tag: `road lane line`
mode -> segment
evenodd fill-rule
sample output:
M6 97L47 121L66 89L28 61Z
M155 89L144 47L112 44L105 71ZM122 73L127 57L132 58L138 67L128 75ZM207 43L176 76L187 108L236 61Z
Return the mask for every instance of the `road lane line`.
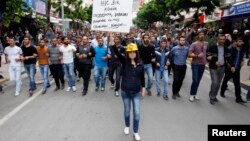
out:
M42 93L43 89L42 89L37 92L31 97L22 103L6 115L1 119L0 120L0 127L5 123L16 114L21 110L27 105L35 99ZM53 80L49 83L52 84L53 84L54 81Z

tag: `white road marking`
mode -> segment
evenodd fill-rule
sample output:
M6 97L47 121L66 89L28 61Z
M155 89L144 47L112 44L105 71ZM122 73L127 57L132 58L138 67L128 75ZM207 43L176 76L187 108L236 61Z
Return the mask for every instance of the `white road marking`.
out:
M1 119L0 120L0 127L5 123L16 114L21 110L27 105L35 99L42 93L43 89L40 90L34 94L32 94L34 95L22 103L6 115ZM53 84L54 81L53 80L49 83L52 84Z

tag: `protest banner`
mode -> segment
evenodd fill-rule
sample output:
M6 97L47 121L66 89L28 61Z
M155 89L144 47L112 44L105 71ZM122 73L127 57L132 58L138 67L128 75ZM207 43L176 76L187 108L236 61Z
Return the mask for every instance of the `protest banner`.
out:
M94 0L93 3L93 8L92 21L91 30L99 31L114 32L121 32L128 33L132 24L132 10L133 0Z

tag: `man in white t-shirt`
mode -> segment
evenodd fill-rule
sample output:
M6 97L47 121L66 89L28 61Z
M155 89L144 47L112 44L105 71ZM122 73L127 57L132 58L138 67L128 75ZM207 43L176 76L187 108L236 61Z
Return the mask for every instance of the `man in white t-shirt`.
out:
M21 68L22 62L21 64L22 56L22 50L21 48L16 46L14 38L9 38L9 46L5 48L4 52L6 60L6 61L9 65L9 71L10 81L15 83L16 85L16 89L15 96L18 96L20 94L22 82L21 79Z
M63 65L64 71L66 75L67 79L68 85L67 91L70 91L72 89L75 93L76 89L75 84L74 65L74 52L76 52L76 48L68 43L70 43L70 41L66 36L63 41L64 41L64 45L60 47L60 51L62 54L61 61Z
M91 42L91 45L94 49L97 45L98 47L98 39L102 37L101 36L100 32L96 32L95 37Z
M103 42L103 44L106 46L108 46L108 38L107 33L103 33L103 38L102 36Z

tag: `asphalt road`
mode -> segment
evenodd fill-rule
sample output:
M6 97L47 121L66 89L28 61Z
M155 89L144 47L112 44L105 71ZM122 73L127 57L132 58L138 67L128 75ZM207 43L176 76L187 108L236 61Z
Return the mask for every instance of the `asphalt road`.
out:
M123 131L124 127L123 110L123 105L121 97L115 97L113 90L110 89L110 84L107 78L106 92L95 92L94 81L92 78L87 96L81 97L82 81L77 83L77 92L66 92L64 89L54 93L55 83L45 95L40 95L41 89L41 85L39 85L35 95L31 98L28 98L28 82L26 78L23 82L23 91L19 97L14 97L15 86L11 85L5 88L5 93L0 96L0 141L128 141L133 140L132 134L124 135ZM199 88L199 93L200 101L190 102L188 101L191 82L191 71L189 67L187 73L182 89L180 93L181 97L174 101L171 97L167 102L161 97L156 96L155 84L152 91L154 94L152 97L146 96L141 105L140 135L143 141L207 141L207 128L208 124L250 124L250 107L249 103L244 105L235 103L234 89L230 84L225 99L218 96L219 102L214 105L210 105L208 95L211 81L206 71ZM172 94L170 85L169 92L170 97ZM170 81L173 80L171 75ZM132 125L130 131L132 132Z

